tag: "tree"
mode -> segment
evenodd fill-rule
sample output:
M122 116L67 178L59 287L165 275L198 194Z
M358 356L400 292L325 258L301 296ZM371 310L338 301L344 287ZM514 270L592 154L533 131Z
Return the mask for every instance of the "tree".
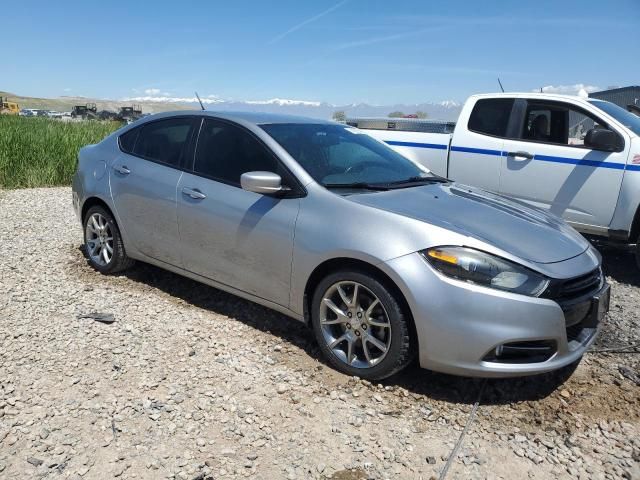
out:
M345 122L346 120L346 115L344 111L335 111L332 116L333 120L339 122Z
M421 119L425 119L428 118L428 114L426 112L422 111L417 111L416 114L417 118Z
M404 113L400 111L395 111L388 114L388 117L393 118L400 118L404 117Z

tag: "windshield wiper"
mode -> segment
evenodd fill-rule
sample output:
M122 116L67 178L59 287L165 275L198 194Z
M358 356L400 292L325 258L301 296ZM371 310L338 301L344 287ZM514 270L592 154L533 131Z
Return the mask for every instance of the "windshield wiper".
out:
M434 175L429 177L420 176L416 176L401 180L386 183L385 185L389 188L401 188L427 184L434 183L448 183L451 181L446 178Z
M390 182L387 183L387 185L394 185L410 183L446 183L450 181L443 177L434 175L429 177L421 176L416 176L410 177L406 179Z
M323 184L324 187L329 188L360 189L364 189L380 191L388 190L390 188L385 184L380 184L361 182L354 182L352 183L333 183Z

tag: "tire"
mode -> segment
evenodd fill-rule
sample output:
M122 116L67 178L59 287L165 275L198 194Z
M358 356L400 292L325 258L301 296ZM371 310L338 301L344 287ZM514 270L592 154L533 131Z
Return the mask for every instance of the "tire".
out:
M407 366L413 358L415 351L409 328L409 319L394 291L377 278L368 273L358 270L341 270L326 276L316 287L312 301L311 321L315 337L323 354L331 365L340 372L372 381L384 379L398 372ZM358 291L355 303L353 296L357 284Z
M94 206L88 210L83 220L84 240L85 251L90 265L96 270L104 274L113 274L124 270L132 266L134 261L127 256L119 229L115 220L109 211L101 206Z
M635 241L637 242L635 248L635 257L637 268L640 269L640 238Z

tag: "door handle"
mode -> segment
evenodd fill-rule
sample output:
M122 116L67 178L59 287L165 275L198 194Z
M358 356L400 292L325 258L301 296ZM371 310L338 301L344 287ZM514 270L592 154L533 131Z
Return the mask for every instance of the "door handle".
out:
M534 155L528 152L522 151L517 151L515 152L508 152L507 155L508 157L512 157L516 160L530 160L534 158Z
M207 196L199 190L185 187L182 189L182 193L194 199L205 199Z
M127 175L131 173L127 166L121 165L123 166L114 166L114 170L123 175Z

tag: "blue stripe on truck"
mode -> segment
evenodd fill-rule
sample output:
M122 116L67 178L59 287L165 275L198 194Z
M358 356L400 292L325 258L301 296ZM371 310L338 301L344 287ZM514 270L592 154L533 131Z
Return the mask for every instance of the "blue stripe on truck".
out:
M452 146L450 151L455 151L469 153L474 153L487 155L491 155L500 156L502 152L497 150L482 149L476 148L456 146Z
M619 169L621 170L625 168L625 164L619 163L600 161L589 160L583 159L578 159L563 157L540 155L534 155L534 160L546 161L548 162L570 164L586 166L607 168L614 169ZM502 153L506 156L506 152Z
M621 170L625 169L625 164L612 162L599 161L582 159L578 159L567 157L552 156L536 154L532 160L536 160L557 163L569 164L599 168L619 169ZM498 156L508 156L508 151L503 151L456 146L452 146L451 151ZM630 171L640 171L640 165L626 165L626 169Z
M536 154L533 159L536 160L557 163L569 164L599 168L619 169L621 170L625 169L625 164L620 163L600 161L543 155ZM504 151L457 146L451 146L450 150L455 152L472 153L485 155L502 156L507 156L508 152ZM442 150L446 150L448 146L444 144L419 143L413 142L390 141L385 141L388 145L419 148L426 148ZM626 165L626 170L633 171L640 171L640 165Z
M406 147L425 148L447 150L448 145L443 144L421 143L412 142L392 141L384 141L389 145Z

